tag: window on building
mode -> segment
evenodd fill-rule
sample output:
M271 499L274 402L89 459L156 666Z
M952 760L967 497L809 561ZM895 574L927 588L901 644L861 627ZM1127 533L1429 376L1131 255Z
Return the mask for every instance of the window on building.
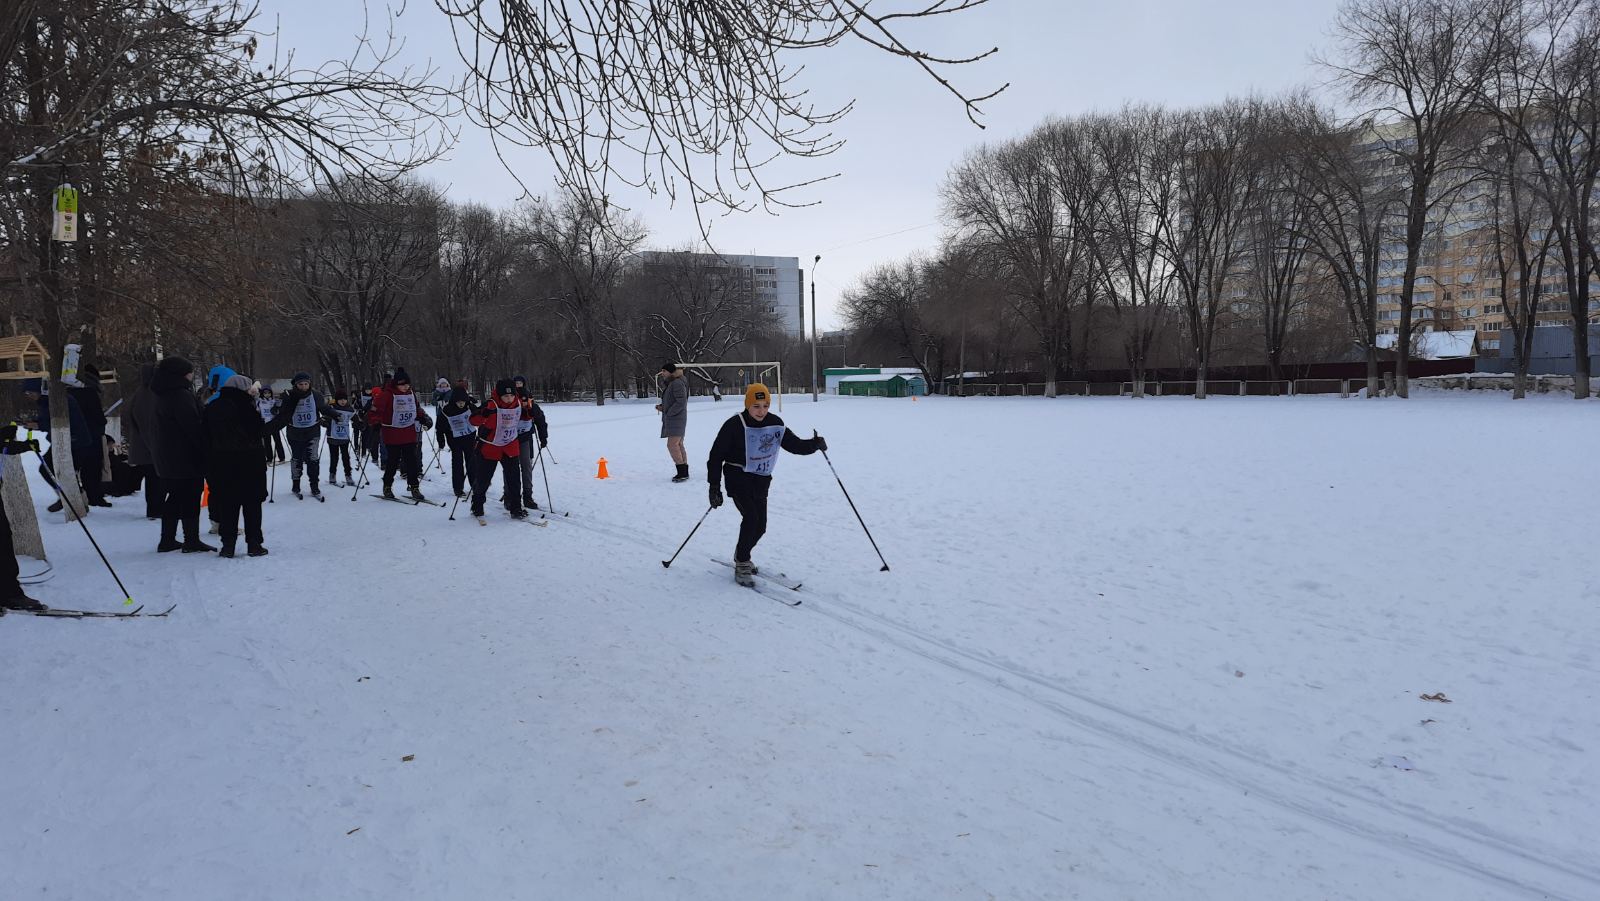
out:
M1480 342L1480 349L1498 351L1500 347L1500 343L1499 339L1485 339Z

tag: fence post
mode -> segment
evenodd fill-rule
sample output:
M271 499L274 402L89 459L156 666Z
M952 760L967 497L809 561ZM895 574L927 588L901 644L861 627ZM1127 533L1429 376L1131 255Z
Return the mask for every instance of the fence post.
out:
M1343 379L1341 382L1341 398L1347 398L1350 396L1350 379Z

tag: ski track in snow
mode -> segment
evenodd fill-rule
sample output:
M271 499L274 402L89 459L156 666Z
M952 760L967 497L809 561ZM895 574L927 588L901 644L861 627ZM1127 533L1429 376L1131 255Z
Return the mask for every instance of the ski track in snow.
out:
M552 405L552 439L569 462L550 469L557 527L529 530L380 503L265 507L269 558L210 562L150 553L155 534L128 499L89 520L141 603L179 603L169 621L0 622L0 683L33 687L0 696L0 740L34 766L0 772L0 807L26 812L0 824L0 897L99 897L114 883L121 898L466 897L1592 898L1600 895L1590 842L1600 821L1584 752L1600 740L1592 711L1598 587L1554 528L1475 529L1459 497L1412 496L1437 538L1402 530L1381 543L1337 539L1411 483L1372 468L1385 440L1410 453L1446 439L1464 446L1435 472L1441 486L1504 471L1509 436L1547 442L1543 464L1567 473L1565 447L1593 447L1592 406L1541 398L1516 406L1492 397L1425 397L1406 404L1325 399L888 401L791 402L784 418L805 435L815 424L894 570L884 574L821 458L783 457L759 561L806 583L792 610L735 587L704 552L732 539L737 514L718 510L666 575L658 568L704 509L703 446L734 404L693 407L690 485L669 487L653 417ZM44 528L61 576L38 591L49 604L94 607L109 578L54 520ZM1510 501L1503 522L1537 522L1600 487L1590 466L1584 480ZM1352 760L1352 749L1416 756L1420 770L1403 773ZM1457 571L1490 550L1510 570ZM1414 695L1444 687L1455 705L1418 704ZM610 778L630 771L645 784L617 795ZM598 483L588 460L608 456L615 478ZM966 828L947 846L919 826ZM418 541L418 551L382 554L399 534ZM500 571L526 562L533 589ZM162 835L198 824L175 846Z

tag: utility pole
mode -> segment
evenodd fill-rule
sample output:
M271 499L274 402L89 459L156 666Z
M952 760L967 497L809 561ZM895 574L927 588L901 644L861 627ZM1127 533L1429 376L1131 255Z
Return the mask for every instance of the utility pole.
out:
M819 401L818 388L817 343L819 338L817 322L816 293L816 282L815 271L821 258L819 254L814 257L811 281L812 308L811 371L811 391L814 403Z

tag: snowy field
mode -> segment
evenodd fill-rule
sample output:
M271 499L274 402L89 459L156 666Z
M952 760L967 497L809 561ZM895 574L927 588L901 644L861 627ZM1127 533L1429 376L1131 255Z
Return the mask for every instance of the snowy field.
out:
M880 565L821 456L781 458L759 565L805 580L799 609L737 587L711 556L730 557L738 519L730 504L714 513L670 571L660 567L706 507L704 453L733 402L691 407L692 482L675 486L650 405L552 406L550 491L571 517L541 529L508 520L491 501L489 524L334 491L327 504L294 501L279 470L264 559L160 555L136 497L89 520L137 600L170 619L65 621L8 615L0 626L0 899L1271 899L1600 899L1600 580L1594 553L1600 403L1431 394L1408 402L1299 398L787 400L789 426L828 437L834 462L893 569ZM115 609L120 597L79 531L52 518L44 531L59 574L33 592L49 605ZM593 479L601 455L614 478Z

